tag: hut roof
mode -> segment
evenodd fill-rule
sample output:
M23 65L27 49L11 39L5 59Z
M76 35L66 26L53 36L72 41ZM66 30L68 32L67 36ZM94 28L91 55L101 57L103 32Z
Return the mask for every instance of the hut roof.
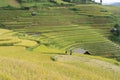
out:
M77 48L73 50L75 54L76 53L80 53L83 54L89 51L79 48Z

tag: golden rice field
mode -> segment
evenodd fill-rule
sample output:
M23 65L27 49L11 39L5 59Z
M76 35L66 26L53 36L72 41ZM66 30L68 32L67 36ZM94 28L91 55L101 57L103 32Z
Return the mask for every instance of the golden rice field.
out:
M78 54L79 55L71 55L73 56L65 55L62 51L58 50L55 50L48 48L44 46L39 47L39 48L32 51L26 50L27 49L23 46L23 43L25 43L24 45L27 46L31 46L32 42L32 41L22 40L12 34L11 36L10 34L10 39L15 38L22 42L21 43L21 44L19 43L12 46L0 46L0 79L3 80L119 80L120 76L119 77L120 73L120 62L115 61L115 60L99 57L82 55ZM4 35L1 36L4 37L9 34L9 30L1 29L0 30ZM50 58L52 57L56 57L56 61L54 61ZM7 39L9 38L7 36L6 38ZM34 41L33 44L35 44ZM6 32L7 30L7 34ZM10 32L12 32L11 30ZM8 41L6 40L6 42ZM25 42L27 41L27 43Z
M112 15L116 14L118 17L119 11L118 13L119 8L116 9L112 7L107 7L94 4L85 5L81 4L82 5L78 5L67 7L53 7L43 8L37 9L37 15L32 17L29 10L0 10L0 80L120 80L120 62L118 62L116 57L119 57L120 48L118 44L116 44L108 39L108 37L110 34L109 30L111 29L114 24L116 19L114 20L115 16ZM93 55L89 55L77 54L73 53L73 55L65 54L65 49L74 49L77 48L82 48L90 51ZM16 7L21 7L15 0L0 0L0 6L12 5ZM69 4L69 3L59 0L54 1L60 4ZM26 5L32 5L34 4L28 3L23 4ZM106 58L104 57L112 57L112 59ZM119 22L120 20L116 21ZM42 3L37 3L40 4Z

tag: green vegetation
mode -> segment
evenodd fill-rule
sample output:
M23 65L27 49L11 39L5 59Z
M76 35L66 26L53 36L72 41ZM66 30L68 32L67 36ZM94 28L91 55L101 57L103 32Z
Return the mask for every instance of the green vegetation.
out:
M0 7L11 6L18 8L20 7L20 4L15 0L0 0Z
M66 80L73 80L71 79L80 80L78 79L94 80L98 79L99 80L119 80L119 73L116 71L119 71L119 67L112 64L114 63L118 65L120 64L120 63L114 60L106 59L99 57L99 58L92 56L94 57L90 58L87 56L79 55L78 57L76 56L67 56L60 55L62 56L57 56L58 60L54 62L50 58L53 54L40 53L36 52L30 52L25 50L24 48L20 47L0 47L1 54L0 55L1 65L0 72L3 77L2 76L0 77L4 80L6 80L7 77L8 79L9 80L18 80L18 76L19 78L19 80L24 80L28 79L31 80L35 79L40 80L61 80L61 79ZM112 61L113 63L104 62L104 60L108 61ZM92 62L90 62L90 60L94 61L96 62ZM7 51L6 52L3 50L7 49ZM99 60L99 59L103 60L103 62ZM95 65L93 64L95 63L99 63ZM9 52L11 54L8 54ZM112 69L109 68L111 68L112 66ZM21 52L22 50L22 54ZM7 52L8 50L8 53ZM111 64L111 67L110 66Z
M44 7L59 6L70 6L75 4L73 3L80 3L84 4L88 3L86 4L91 3L96 3L94 1L88 0L76 0L72 1L64 0L1 0L0 3L0 7L3 7L3 9L7 9L5 8L10 9L14 9L12 8L16 9L19 8L23 9L30 8L28 9L33 8L39 8L37 7L41 8Z
M14 9L15 13L13 11L9 10L2 10L1 13L1 23L4 24L7 29L11 29L18 32L23 33L19 35L16 35L20 37L20 38L27 39L40 42L40 46L36 47L38 48L33 48L36 50L40 49L41 51L41 45L43 45L50 48L56 49L58 50L59 48L63 52L67 49L73 48L77 48L79 47L88 50L94 55L99 55L107 57L110 57L119 56L119 49L118 45L115 44L106 38L110 35L110 29L113 27L111 27L114 23L113 19L115 19L115 18L112 14L112 12L110 12L101 6L99 5L94 5L90 4L88 5L79 5L66 8L64 7L57 7L59 8L53 7L40 9L36 10L37 14L36 16L32 16L30 11L19 10L15 10ZM95 12L93 11L91 13L91 10L96 10ZM9 11L9 15L8 13Z

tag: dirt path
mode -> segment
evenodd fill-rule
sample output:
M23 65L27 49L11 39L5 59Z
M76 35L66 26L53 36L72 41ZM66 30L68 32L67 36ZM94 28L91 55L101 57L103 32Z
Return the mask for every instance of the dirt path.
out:
M60 55L56 56L58 60L58 61L63 62L83 62L88 65L93 66L100 67L104 69L111 70L115 72L119 72L120 74L120 67L111 63L104 61L90 58L86 57L82 57L78 56L80 57L76 56L63 55Z

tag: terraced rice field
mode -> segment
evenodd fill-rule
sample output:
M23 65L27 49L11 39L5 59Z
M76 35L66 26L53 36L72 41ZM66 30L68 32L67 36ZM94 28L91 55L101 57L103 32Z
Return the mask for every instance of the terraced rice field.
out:
M2 29L0 29L0 33L1 31L0 36L0 46L19 46L28 47L32 47L38 44L34 41L29 40L25 39L21 39L17 36L14 35L17 34L17 33L10 30Z
M39 41L41 45L44 45L48 47L62 50L63 52L67 49L79 47L90 51L93 55L97 55L106 56L113 55L113 54L118 56L120 51L118 45L116 45L112 42L108 40L106 36L110 35L109 34L109 31L112 26L114 23L114 21L112 21L112 17L109 17L113 14L110 12L109 12L105 9L104 8L97 5L80 5L73 7L69 8L65 8L57 7L59 8L54 7L46 9L38 9L37 11L37 15L35 16L31 16L31 11L15 10L11 11L7 10L4 10L0 12L0 23L4 25L5 28L14 30L15 31L20 33L18 36L22 38L28 39L36 41ZM93 10L93 8L98 11L94 12L89 10ZM73 8L77 9L77 11L72 10L70 9L75 9ZM42 47L41 46L37 48L37 50Z
M101 13L101 9L104 11L103 7L101 7L97 5L78 5L73 7L78 9L78 12L71 10L71 6L70 8L62 7L51 7L46 9L46 8L36 10L37 14L36 16L31 16L31 11L25 10L0 10L0 80L119 80L120 78L120 62L116 61L117 57L119 57L120 47L116 44L111 41L107 38L110 29L114 23L110 17L112 13L108 12L102 12ZM72 49L76 49L77 48L81 48L89 51L92 55L90 56L88 55L77 54L69 55L65 54L66 49L68 50ZM97 56L110 57L115 58L113 59L103 58ZM89 11L94 9L93 8L97 11L95 12L91 12ZM56 0L59 1L61 4L61 0ZM96 56L92 56L93 55L98 55Z

